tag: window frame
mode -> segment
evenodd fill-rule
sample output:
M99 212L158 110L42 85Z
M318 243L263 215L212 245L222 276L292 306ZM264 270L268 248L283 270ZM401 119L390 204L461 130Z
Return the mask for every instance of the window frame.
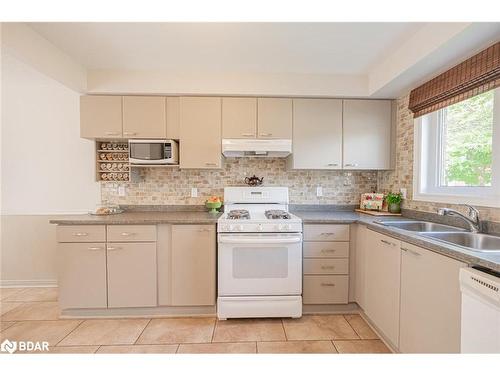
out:
M439 117L442 112L438 111L414 119L414 151L413 174L413 201L427 201L456 204L467 204L494 207L500 207L500 88L496 88L494 93L493 116L492 155L492 181L491 186L480 187L442 186L440 178L442 157L442 129L439 125Z

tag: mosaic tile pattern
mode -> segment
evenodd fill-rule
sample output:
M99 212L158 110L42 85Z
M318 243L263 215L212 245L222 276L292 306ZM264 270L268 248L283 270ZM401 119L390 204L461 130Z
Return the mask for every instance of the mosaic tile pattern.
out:
M264 186L287 186L290 190L290 203L295 204L359 204L360 193L375 191L377 182L377 172L371 171L338 171L286 170L286 159L270 158L226 158L222 170L185 170L165 168L146 168L143 172L142 182L135 182L119 183L126 187L126 196L120 197L117 192L118 183L101 182L101 193L102 199L111 203L135 205L137 204L156 205L178 204L195 205L203 204L207 197L211 195L223 196L223 187L228 186L244 186L245 177L255 175L264 178ZM191 187L198 187L198 198L190 198ZM323 197L316 197L316 186L323 186Z
M447 207L459 210L465 212L463 207L456 205L432 202L416 201L412 200L413 188L413 155L414 137L413 116L412 112L408 109L409 94L397 100L397 104L396 147L396 168L392 171L382 171L378 172L378 191L384 192L397 191L401 188L407 188L408 199L403 202L403 208L414 210L429 212L436 212L437 208L442 207ZM500 209L488 207L478 207L482 220L500 221Z

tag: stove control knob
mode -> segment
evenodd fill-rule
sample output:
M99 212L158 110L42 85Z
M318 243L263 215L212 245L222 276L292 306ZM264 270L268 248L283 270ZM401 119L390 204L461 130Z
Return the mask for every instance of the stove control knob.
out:
M264 229L262 224L258 224L257 229L257 231L263 231L263 229Z
M280 224L279 226L279 230L282 231L287 231L291 229L290 225L288 224Z
M228 226L226 225L221 225L221 231L224 232L228 231Z
M229 231L233 231L234 230L234 226L233 225L229 225L228 229Z
M243 231L244 228L243 225L239 224L241 225L237 225L236 228L236 230L241 231Z

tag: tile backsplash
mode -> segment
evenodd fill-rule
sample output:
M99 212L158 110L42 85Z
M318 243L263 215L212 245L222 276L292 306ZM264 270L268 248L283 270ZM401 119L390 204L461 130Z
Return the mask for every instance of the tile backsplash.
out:
M166 205L179 204L196 205L203 204L207 197L211 195L223 196L223 187L228 186L245 186L244 181L245 177L255 175L259 177L264 177L264 186L285 186L289 188L291 204L359 204L360 193L377 190L377 172L371 171L286 170L286 159L272 158L226 158L221 170L182 170L175 168L145 168L142 172L142 178L140 182L127 182L123 183L101 182L101 200L113 203L127 205ZM118 196L118 186L125 186L125 196ZM191 190L195 186L198 190L198 198L191 198ZM323 191L323 197L316 197L316 189L320 185Z

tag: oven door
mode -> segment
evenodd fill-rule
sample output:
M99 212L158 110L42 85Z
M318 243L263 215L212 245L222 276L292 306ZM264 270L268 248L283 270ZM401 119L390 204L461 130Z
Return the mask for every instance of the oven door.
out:
M245 234L219 234L218 239L218 296L248 296L271 295L300 295L302 291L302 233L290 233L286 234L274 233L257 234L253 233Z

